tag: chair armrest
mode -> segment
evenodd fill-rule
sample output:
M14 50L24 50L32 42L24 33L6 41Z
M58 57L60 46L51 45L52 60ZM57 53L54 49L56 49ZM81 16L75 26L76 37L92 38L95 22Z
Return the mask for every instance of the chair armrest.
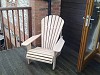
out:
M23 46L27 46L33 42L35 40L41 36L41 34L40 34L33 36L28 39L21 44Z
M62 37L58 40L58 41L56 45L54 46L53 50L56 52L60 52L65 42Z

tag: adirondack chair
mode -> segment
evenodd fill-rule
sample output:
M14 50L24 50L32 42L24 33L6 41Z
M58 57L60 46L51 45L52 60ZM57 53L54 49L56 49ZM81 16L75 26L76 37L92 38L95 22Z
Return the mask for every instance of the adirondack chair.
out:
M51 16L47 16L41 20L41 34L40 34L33 36L25 41L25 42L22 43L22 45L27 47L27 52L26 57L28 60L28 64L33 60L47 63L52 64L53 64L53 71L55 68L56 62L56 58L58 55L60 53L65 41L64 41L62 36L60 36L61 32L64 22L64 21L61 17L54 15L49 15ZM31 43L35 40L40 37L41 35L41 47L37 47L33 49L31 49Z

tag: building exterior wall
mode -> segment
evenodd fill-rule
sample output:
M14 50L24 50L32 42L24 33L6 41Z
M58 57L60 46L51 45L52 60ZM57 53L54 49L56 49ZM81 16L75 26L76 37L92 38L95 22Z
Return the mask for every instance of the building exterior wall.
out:
M1 2L1 6L4 7L12 7L10 6L17 7L30 7L28 6L32 7L32 35L35 35L41 33L41 19L48 15L48 1L44 0L12 0L15 2L12 3L8 1L12 1L10 0L2 0ZM52 14L55 15L60 15L60 10L61 0L52 0ZM25 23L26 21L25 25L26 23L25 27L25 31L28 31L27 22L27 15L23 15L26 16L25 20L26 19ZM21 15L20 19L21 23L20 21L21 29L22 30L23 30L22 27L22 20L21 22L22 18L21 11L20 13L20 17ZM38 39L35 43L34 41L34 45L37 45L35 44L40 45L40 39ZM4 15L5 19L7 16L5 14L7 13L4 13L5 17ZM12 19L10 20L11 22L12 24ZM16 21L14 22L18 22L17 21L15 18ZM28 13L26 12L25 12L26 14ZM11 13L10 11L10 13L9 16ZM16 16L14 17L16 18ZM27 32L26 33L27 35Z

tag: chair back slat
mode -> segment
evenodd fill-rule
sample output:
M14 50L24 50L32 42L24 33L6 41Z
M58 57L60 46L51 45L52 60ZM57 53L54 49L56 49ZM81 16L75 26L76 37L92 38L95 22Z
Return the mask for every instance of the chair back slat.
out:
M41 32L42 34L41 39L41 43L43 44L41 44L43 48L52 49L53 49L53 48L57 42L61 32L64 22L64 21L61 17L54 15L49 15L51 16L47 16L41 20Z

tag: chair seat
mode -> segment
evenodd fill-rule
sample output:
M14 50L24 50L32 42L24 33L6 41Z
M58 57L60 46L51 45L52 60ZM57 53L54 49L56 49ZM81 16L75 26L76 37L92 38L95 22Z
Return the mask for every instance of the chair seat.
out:
M54 55L54 51L52 50L46 49L39 47L35 47L37 48L32 49L28 51L27 50L26 58L33 60L39 61L52 64L52 62Z

